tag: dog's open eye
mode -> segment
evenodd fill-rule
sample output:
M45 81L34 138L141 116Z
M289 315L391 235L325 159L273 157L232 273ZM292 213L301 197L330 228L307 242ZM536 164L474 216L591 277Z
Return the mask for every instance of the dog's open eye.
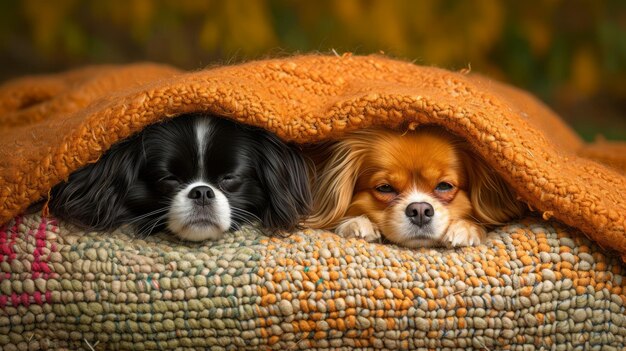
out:
M384 184L376 187L376 189L378 192L385 193L394 193L396 192L394 188L390 185L388 184Z
M436 191L442 192L446 192L452 190L454 187L455 186L447 182L440 182L435 188Z

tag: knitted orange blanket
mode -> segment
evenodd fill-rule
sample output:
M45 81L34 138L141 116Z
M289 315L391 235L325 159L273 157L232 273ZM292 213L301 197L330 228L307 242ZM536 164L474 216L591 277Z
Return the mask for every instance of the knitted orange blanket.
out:
M288 141L310 143L335 137L346 131L374 126L402 129L428 123L440 125L468 140L477 153L483 156L516 190L520 198L546 217L554 217L566 224L578 228L604 248L615 250L626 258L626 144L586 145L550 110L526 93L482 77L415 65L382 57L330 56L309 55L289 58L259 61L186 73L167 66L149 64L91 67L55 75L21 78L0 86L0 224L6 222L48 193L49 189L80 167L97 160L111 145L153 123L185 113L203 111L269 130ZM590 160L597 159L610 167Z

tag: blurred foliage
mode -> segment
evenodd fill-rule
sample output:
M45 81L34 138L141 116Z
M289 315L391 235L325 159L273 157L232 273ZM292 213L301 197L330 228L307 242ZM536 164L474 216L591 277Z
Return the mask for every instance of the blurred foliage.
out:
M228 63L264 57L272 57L299 52L350 52L364 54L381 52L418 63L456 70L467 68L511 83L533 92L564 116L588 139L601 132L609 138L626 139L626 55L626 0L548 0L544 1L442 0L399 1L387 0L330 0L308 1L282 0L163 0L159 1L143 0L32 0L0 1L0 79L6 79L23 74L55 71L90 63L120 63L141 60L166 62L187 69L195 69L217 63Z

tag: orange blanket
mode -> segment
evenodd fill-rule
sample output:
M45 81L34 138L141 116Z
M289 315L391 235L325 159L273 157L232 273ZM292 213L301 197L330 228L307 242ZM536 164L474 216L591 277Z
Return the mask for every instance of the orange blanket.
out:
M0 223L5 223L37 200L45 197L50 188L80 167L94 161L113 144L152 123L185 113L203 111L267 129L289 141L308 143L332 138L348 130L377 126L402 129L410 125L432 123L440 125L466 138L480 155L501 174L531 207L581 230L602 247L616 250L626 259L626 146L622 144L586 145L552 112L528 94L482 77L415 65L382 57L328 56L313 55L262 61L185 73L167 66L148 64L121 66L92 67L55 75L28 77L9 82L0 87ZM603 165L589 159L595 159L611 166Z

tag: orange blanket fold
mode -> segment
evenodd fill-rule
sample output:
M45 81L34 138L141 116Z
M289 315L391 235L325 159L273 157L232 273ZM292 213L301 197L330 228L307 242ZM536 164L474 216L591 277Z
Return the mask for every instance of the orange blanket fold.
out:
M71 172L97 159L113 144L153 123L185 113L202 111L266 129L291 142L310 143L335 137L349 130L378 126L403 130L410 126L425 124L437 124L467 139L475 150L508 181L522 199L535 209L581 230L602 247L616 250L626 259L626 155L624 145L607 143L587 146L554 113L528 94L484 77L469 75L378 57L308 55L288 58L259 61L186 73L164 65L145 64L85 68L55 75L28 77L9 82L0 87L0 223L4 223L47 194L50 188L67 177Z

